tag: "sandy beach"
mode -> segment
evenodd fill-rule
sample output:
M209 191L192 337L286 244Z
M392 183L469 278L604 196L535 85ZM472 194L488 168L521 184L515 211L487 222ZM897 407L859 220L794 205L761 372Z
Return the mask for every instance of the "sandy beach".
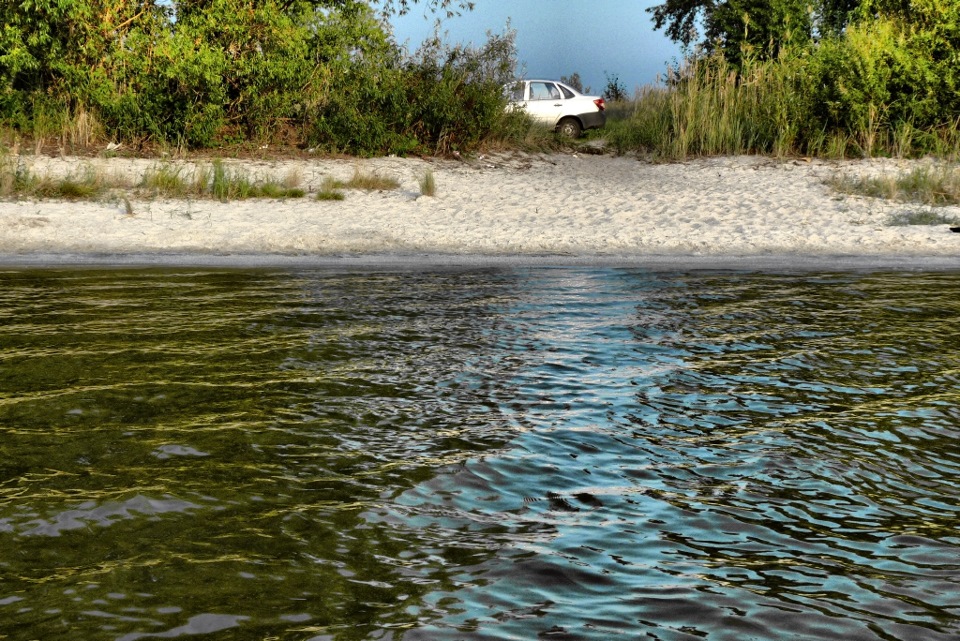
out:
M860 175L904 172L919 161L873 160L839 162L755 157L703 158L680 163L655 164L633 158L607 155L506 153L462 160L406 158L232 161L255 177L298 175L308 197L279 200L256 199L236 201L147 199L115 196L95 201L20 200L0 202L0 255L8 262L50 261L50 257L110 260L178 256L181 260L241 257L257 260L336 259L363 256L543 259L640 262L654 260L761 261L768 259L823 262L848 260L895 264L960 265L960 233L952 233L948 226L889 226L889 218L897 213L924 210L926 206L836 194L824 181L834 174ZM35 175L66 176L91 168L135 181L160 161L145 159L22 156L21 160ZM318 201L312 197L327 177L346 181L358 171L396 178L401 187L386 191L345 190L343 201ZM428 169L435 175L436 196L421 196L419 184ZM958 206L936 209L945 216L960 216Z

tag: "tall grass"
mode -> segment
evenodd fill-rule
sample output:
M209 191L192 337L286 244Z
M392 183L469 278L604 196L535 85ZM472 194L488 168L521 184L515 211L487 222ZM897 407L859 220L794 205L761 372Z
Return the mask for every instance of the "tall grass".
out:
M796 134L791 115L792 102L780 76L773 73L772 63L750 63L740 73L720 57L690 60L677 70L670 84L649 86L641 90L630 105L620 108L628 117L610 124L608 139L618 151L643 150L663 159L681 159L691 155L709 155L755 153L769 153L784 155L795 151Z
M747 58L738 69L719 56L689 59L680 67L672 71L667 82L641 88L631 101L611 105L606 135L609 144L618 152L639 151L664 160L673 160L700 155L768 154L779 157L807 155L833 158L883 156L907 157L930 152L941 157L957 157L960 153L960 120L924 130L914 127L909 122L888 120L885 105L869 105L854 126L832 126L817 85L817 75L808 56L786 53L775 59L762 60Z

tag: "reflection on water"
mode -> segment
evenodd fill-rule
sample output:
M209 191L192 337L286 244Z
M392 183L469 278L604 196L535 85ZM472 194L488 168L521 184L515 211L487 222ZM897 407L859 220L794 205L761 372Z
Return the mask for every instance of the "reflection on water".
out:
M9 271L0 275L0 633L11 639L395 639L872 639L945 640L960 637L960 349L960 274L657 274L640 270L580 268L357 272L311 271Z

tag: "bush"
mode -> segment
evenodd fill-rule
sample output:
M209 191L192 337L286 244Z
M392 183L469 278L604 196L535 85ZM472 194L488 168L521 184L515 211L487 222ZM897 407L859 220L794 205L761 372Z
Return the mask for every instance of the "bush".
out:
M513 35L493 36L480 48L447 47L436 41L407 57L390 37L379 17L363 2L312 3L305 0L221 0L148 3L142 12L137 3L121 3L119 12L102 0L39 0L31 4L13 4L0 21L0 125L33 136L62 135L79 115L101 126L103 137L136 145L149 142L199 148L251 142L303 145L364 155L389 153L440 152L472 149L505 126L501 85L513 75Z

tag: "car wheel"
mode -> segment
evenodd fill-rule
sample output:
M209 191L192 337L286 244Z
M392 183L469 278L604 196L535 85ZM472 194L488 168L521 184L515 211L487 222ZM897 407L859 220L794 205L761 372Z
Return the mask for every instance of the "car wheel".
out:
M558 126L557 131L561 136L569 138L579 138L581 134L581 127L579 123L576 119L568 117L561 120Z

